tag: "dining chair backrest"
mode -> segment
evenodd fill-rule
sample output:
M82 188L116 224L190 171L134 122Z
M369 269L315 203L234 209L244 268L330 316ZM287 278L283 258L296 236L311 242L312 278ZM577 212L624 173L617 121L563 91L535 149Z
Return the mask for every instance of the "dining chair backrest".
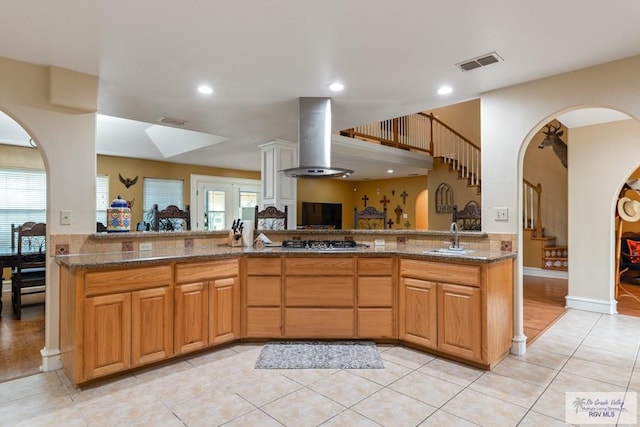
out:
M44 304L44 301L22 303L22 296L45 292L46 278L46 224L42 223L36 223L30 227L22 226L18 228L17 248L16 257L16 264L12 272L12 303L14 315L17 320L21 318L22 308L27 306Z
M260 211L258 206L255 206L254 219L254 229L275 230L286 230L288 225L288 207L286 204L283 211L278 210L275 206L267 206L264 210Z
M158 210L158 204L153 204L153 215L154 221L153 225L154 231L171 231L184 230L188 231L191 230L190 221L190 209L189 205L186 205L184 211L175 205L170 205L166 208L162 210Z
M18 234L19 230L21 227L30 228L37 223L32 221L31 220L20 225L11 224L11 246L12 252L16 250L17 248Z

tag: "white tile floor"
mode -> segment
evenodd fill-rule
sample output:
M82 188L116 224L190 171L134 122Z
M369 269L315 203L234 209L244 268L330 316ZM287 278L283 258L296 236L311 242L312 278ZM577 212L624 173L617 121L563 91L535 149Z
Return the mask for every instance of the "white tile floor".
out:
M475 369L403 347L379 346L385 365L385 370L260 370L252 369L262 345L237 345L128 375L81 390L71 387L61 371L40 374L0 384L0 425L51 426L213 426L217 425L240 426L472 426L545 426L564 425L565 391L640 391L640 318L604 315L571 310L532 345L523 357L509 356L490 372Z

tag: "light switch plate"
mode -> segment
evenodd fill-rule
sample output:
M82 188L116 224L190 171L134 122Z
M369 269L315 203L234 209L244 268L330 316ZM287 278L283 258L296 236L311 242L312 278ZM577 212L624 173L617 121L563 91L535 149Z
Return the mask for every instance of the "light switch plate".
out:
M374 242L374 246L385 246L385 240L383 239L375 239Z
M496 207L494 211L494 220L497 221L508 221L508 208L506 207Z
M60 224L63 225L71 225L72 221L72 211L68 210L61 210L60 213Z

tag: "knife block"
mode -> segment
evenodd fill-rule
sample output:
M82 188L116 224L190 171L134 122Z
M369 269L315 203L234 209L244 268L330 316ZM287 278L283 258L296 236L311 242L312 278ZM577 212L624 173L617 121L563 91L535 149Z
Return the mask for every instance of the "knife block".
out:
M235 235L233 231L230 231L229 234L228 241L228 245L234 247L242 247L243 245L243 238L242 234L236 234Z

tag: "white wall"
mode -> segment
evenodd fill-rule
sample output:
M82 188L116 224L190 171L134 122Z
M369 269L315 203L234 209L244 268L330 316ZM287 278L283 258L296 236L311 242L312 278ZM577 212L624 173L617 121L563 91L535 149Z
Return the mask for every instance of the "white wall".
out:
M484 94L481 99L483 186L483 230L494 233L505 232L518 233L519 251L522 251L521 216L513 214L521 211L520 184L522 177L524 151L530 139L541 127L560 113L583 107L608 107L624 112L637 120L640 116L640 56L631 58L502 89ZM640 158L640 137L629 136L635 134L635 126L625 122L611 125L628 127L625 131L603 134L597 142L584 136L590 129L571 131L568 159L569 198L568 202L569 290L567 305L571 307L607 312L615 312L613 267L614 249L614 205L620 188L626 177L635 169ZM492 217L493 207L506 206L510 211L509 222L495 222ZM518 259L516 271L517 284L516 301L521 290L522 260Z
M0 57L0 109L19 123L37 143L47 171L47 235L92 233L95 226L95 187L96 165L95 140L95 113L87 112L51 105L49 100L50 77L48 68ZM43 369L56 369L59 365L59 327L59 272L57 264L50 257L47 266L47 281L45 331L45 348L43 352ZM73 221L71 225L59 225L59 216L62 209L71 210Z

